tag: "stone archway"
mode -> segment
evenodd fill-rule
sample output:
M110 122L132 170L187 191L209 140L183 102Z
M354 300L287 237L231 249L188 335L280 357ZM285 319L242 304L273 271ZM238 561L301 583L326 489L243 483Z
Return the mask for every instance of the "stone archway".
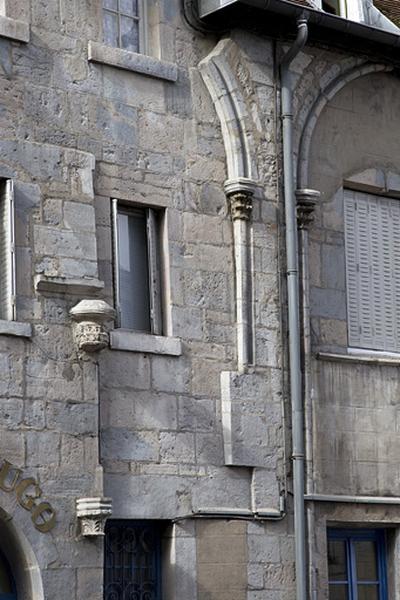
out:
M13 519L4 509L0 508L0 547L9 565L16 586L17 600L44 600L44 596L42 583L40 569L31 545L26 537L22 532L15 524Z

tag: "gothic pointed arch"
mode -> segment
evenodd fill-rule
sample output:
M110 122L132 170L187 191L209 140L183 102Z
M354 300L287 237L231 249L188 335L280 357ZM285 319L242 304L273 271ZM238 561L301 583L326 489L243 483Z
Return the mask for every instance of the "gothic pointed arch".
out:
M199 65L200 71L213 101L220 121L227 161L228 181L248 180L255 183L258 179L255 151L256 145L253 138L253 124L251 115L246 102L246 95L250 84L241 60L239 46L230 39L222 39L215 48Z

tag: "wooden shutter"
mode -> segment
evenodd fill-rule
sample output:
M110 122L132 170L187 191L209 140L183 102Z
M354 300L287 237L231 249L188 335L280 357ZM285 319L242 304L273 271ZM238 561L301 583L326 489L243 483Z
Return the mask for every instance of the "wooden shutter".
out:
M0 279L1 283L0 290L0 318L6 320L15 320L16 316L16 292L15 259L15 229L14 206L14 191L12 179L4 182L0 202Z
M345 220L347 299L349 346L370 349L392 351L399 351L400 295L400 209L399 201L356 192L346 191L344 200Z

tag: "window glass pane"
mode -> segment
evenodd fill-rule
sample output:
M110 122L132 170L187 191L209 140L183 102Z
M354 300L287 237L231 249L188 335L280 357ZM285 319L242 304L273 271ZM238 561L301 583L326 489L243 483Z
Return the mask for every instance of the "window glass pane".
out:
M139 26L138 21L132 18L121 16L121 48L132 51L137 52L139 51Z
M118 16L112 13L105 11L103 13L103 39L105 44L110 45L114 47L119 47L118 24Z
M121 13L128 15L135 16L139 15L138 14L137 0L120 0L120 9Z
M354 544L356 558L357 572L357 581L375 581L378 579L377 570L376 543L371 540L367 540L363 541L355 541Z
M129 213L118 213L119 268L120 287L119 292L121 312L121 327L131 329L146 331L151 331L150 316L150 308L147 247L146 222L144 211L133 211Z
M378 585L358 585L358 600L379 600L379 592Z
M118 0L103 0L103 6L104 8L113 10L117 11L118 9Z
M330 13L331 14L339 15L340 14L339 1L337 0L322 0L322 9L326 12Z
M331 581L338 580L343 581L347 581L346 556L346 546L345 541L341 540L330 540L328 543L328 562L329 580Z
M330 585L329 588L329 600L348 600L348 586L344 584L342 585Z

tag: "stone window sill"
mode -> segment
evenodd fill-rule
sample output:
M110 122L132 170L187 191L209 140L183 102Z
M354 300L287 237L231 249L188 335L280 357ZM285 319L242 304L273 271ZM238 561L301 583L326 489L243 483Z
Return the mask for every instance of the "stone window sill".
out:
M30 323L20 322L14 321L0 320L0 335L7 335L17 337L31 338L32 334L32 326Z
M25 22L0 15L0 37L2 37L26 43L29 42L30 36L30 29L29 24Z
M156 58L142 54L132 52L98 43L99 42L89 41L88 46L88 61L107 65L156 78L173 82L177 81L178 71L176 64L156 59Z
M342 362L363 364L395 366L400 366L400 354L380 352L378 351L367 351L360 349L354 349L349 349L347 354L320 352L315 356L320 360L335 362Z
M182 343L180 338L160 336L136 332L129 330L119 329L113 330L110 334L110 347L115 350L167 355L172 356L180 356L182 353Z

